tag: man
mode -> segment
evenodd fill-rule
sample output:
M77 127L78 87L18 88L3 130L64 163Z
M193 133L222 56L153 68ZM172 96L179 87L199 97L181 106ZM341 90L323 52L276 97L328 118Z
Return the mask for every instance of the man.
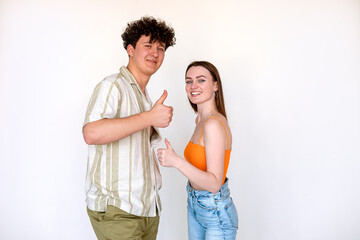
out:
M156 239L158 228L161 205L158 192L161 186L161 178L154 148L161 140L158 128L165 128L171 123L173 108L163 104L167 96L166 90L153 106L146 88L151 76L159 69L163 61L166 49L175 44L174 30L163 22L152 17L144 17L139 20L129 23L122 36L129 59L128 65L121 67L119 73L108 76L96 86L88 106L84 123L83 132L85 141L89 146L88 165L86 181L86 195L87 209L90 220L98 239Z

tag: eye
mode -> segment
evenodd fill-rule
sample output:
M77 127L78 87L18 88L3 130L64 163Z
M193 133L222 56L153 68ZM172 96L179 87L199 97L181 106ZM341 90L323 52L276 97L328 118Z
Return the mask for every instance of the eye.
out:
M151 45L150 44L146 44L145 47L147 48L151 48Z
M192 81L191 80L187 80L186 83L187 84L192 84Z
M161 47L159 47L158 50L164 52L165 50L165 48Z
M206 81L207 80L201 79L199 79L198 82L201 83Z

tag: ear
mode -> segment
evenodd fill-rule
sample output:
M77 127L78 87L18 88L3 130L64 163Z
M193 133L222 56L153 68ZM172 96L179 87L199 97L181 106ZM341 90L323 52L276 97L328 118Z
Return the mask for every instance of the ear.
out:
M218 82L216 81L214 81L214 90L215 92L218 91Z
M134 52L134 48L130 43L127 47L127 53L129 56L133 56Z

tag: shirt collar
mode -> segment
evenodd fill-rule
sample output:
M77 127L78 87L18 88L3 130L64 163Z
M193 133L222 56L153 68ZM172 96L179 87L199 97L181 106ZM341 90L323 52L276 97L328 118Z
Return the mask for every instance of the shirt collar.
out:
M147 89L146 87L145 90L145 97L141 90L137 82L132 74L127 67L123 66L120 69L120 73L131 85L136 86L136 87L138 90L145 98L148 102L152 102L151 101L148 94Z
M128 67L122 66L120 69L120 73L130 84L134 84L138 86L138 85L134 77L131 72L126 68Z

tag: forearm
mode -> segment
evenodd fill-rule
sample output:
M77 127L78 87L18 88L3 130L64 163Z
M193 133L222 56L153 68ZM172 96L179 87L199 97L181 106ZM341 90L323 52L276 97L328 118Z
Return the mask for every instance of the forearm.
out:
M151 122L149 119L148 112L144 112L138 114L127 117L114 119L103 119L93 122L86 124L83 128L83 135L86 143L90 145L101 145L106 144L117 141L130 135L143 129L151 126Z
M179 159L175 167L176 168L186 177L188 178L190 182L194 184L197 189L201 190L205 190L214 193L218 192L222 185L223 176L218 176L215 174L211 172L203 171L195 167L188 162L184 159L179 157Z

